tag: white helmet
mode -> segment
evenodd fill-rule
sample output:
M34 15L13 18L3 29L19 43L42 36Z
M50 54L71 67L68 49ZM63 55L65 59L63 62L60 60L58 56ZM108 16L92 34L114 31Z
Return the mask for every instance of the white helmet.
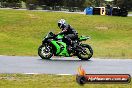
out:
M63 19L62 19L58 21L58 26L61 30L62 27L63 29L66 24L66 21Z

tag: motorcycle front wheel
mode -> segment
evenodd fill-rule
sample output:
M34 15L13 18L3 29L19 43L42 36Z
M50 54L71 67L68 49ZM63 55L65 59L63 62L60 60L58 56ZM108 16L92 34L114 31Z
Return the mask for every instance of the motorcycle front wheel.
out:
M48 45L40 45L38 49L38 55L43 59L49 59L53 56L53 52L52 48Z
M83 44L81 45L82 51L77 52L77 57L82 60L89 60L91 58L93 54L93 50L91 46L86 44Z

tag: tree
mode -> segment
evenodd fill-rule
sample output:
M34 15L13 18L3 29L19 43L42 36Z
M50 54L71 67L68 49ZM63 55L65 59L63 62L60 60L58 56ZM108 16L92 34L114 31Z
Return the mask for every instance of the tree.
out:
M126 7L129 11L130 10L132 9L132 0L115 0L114 3L114 5L122 8L122 7Z
M127 2L127 6L128 10L132 10L132 0L126 0Z
M85 4L84 5L85 7L92 6L97 7L104 6L105 2L104 0L85 0Z
M3 7L21 7L21 0L1 0L1 4L5 6Z
M86 0L83 6L86 7L94 6L92 7L97 6L98 6L96 0Z
M78 0L78 6L79 8L84 9L84 4L86 0Z
M65 0L38 0L38 4L40 5L44 5L52 7L53 11L54 10L56 6L62 6L64 1Z
M7 2L11 3L15 2L16 3L20 3L22 1L20 0L6 0Z
M27 4L37 4L38 2L38 0L20 0L23 1Z
M64 6L68 7L70 11L73 11L73 7L77 7L81 9L84 8L84 4L86 0L64 0Z

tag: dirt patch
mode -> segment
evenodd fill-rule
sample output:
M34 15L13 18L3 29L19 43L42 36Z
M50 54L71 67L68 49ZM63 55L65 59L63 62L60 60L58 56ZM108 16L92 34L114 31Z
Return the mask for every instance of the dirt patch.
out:
M28 14L29 17L33 19L39 19L39 17L33 14Z
M108 29L108 27L102 26L98 27L94 27L97 29L109 30Z
M18 80L18 78L14 77L0 77L0 80Z

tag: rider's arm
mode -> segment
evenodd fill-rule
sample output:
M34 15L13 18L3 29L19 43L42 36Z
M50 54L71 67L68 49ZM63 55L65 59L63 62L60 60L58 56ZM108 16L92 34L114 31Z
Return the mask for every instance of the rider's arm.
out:
M60 33L63 34L67 32L67 29L62 29L64 30Z
M65 34L67 32L67 28L65 28L57 35L61 34Z

